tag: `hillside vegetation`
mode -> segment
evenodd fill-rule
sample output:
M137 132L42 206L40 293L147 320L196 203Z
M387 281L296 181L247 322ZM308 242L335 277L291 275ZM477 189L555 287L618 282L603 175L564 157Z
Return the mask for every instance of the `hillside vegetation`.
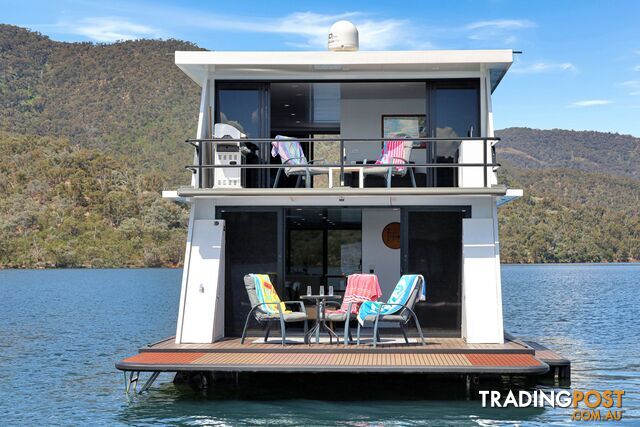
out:
M0 132L0 191L4 196L0 201L0 266L12 268L47 267L178 266L183 256L187 209L162 199L157 189L162 186L163 178L158 172L136 173L126 162L94 149L84 149L60 137L29 137Z
M0 267L54 267L177 266L182 262L188 209L161 199L159 191L187 183L190 176L184 169L193 152L181 141L194 134L200 89L173 64L173 51L200 49L192 44L174 40L160 41L140 40L103 45L55 42L42 35L12 26L0 25L0 192ZM639 140L630 136L606 133L515 128L499 131L503 139L498 147L498 159L503 165L499 178L513 187L525 189L525 197L501 208L500 230L503 262L627 261L640 259L640 199Z

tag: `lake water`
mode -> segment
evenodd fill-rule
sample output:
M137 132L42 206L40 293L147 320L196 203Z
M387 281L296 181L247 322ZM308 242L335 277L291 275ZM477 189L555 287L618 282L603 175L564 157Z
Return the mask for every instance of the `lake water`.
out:
M135 353L139 346L173 334L177 312L181 270L143 269L139 270L96 270L0 271L0 422L4 425L88 425L147 424L198 425L437 425L537 425L547 423L581 425L571 421L569 409L483 409L477 400L451 400L405 401L389 400L337 402L299 399L291 400L263 399L255 401L215 398L177 388L169 374L162 374L150 392L138 397L126 398L122 374L114 369L114 362ZM502 266L506 330L520 337L544 343L572 360L572 387L583 389L625 389L623 422L611 424L640 425L640 264L624 265Z

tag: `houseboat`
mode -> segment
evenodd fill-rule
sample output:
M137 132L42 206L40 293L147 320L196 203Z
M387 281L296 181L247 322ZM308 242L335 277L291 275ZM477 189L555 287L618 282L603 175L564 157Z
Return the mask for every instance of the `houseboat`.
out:
M289 375L342 373L450 375L473 383L483 376L569 376L569 360L536 343L522 341L504 332L503 320L498 223L499 207L523 195L499 182L491 96L513 63L513 50L358 51L358 33L353 24L341 20L330 29L328 51L176 51L175 64L201 88L196 135L180 148L194 150L190 185L163 194L191 206L175 336L144 346L138 354L115 363L125 374L127 389L136 389L144 371L149 378L139 391L148 389L160 372L176 372L182 378L265 373ZM370 295L355 301L351 282L369 286ZM357 303L347 311L334 310L348 299ZM412 292L401 295L405 284Z

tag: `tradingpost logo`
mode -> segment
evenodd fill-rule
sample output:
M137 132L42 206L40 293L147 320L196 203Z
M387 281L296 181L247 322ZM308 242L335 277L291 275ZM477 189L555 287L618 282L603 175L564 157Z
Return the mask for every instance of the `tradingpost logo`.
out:
M496 390L485 390L479 391L483 407L501 408L510 407L530 407L573 408L571 421L620 421L623 416L623 397L625 393L623 390L576 390L571 391L567 390L553 391L542 390L528 391L521 390L515 393L511 389L506 395Z

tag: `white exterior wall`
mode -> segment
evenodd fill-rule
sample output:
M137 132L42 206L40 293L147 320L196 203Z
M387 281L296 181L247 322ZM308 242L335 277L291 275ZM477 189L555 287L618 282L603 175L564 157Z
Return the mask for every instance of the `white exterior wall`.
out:
M225 240L224 221L213 219L215 208L212 200L202 199L194 199L192 203L183 273L179 311L175 343L211 343L223 337L224 333L224 246Z
M366 208L362 210L362 269L363 273L370 273L371 269L378 277L383 295L381 300L386 301L390 296L394 289L401 272L401 266L400 249L392 249L387 247L382 240L382 231L387 224L401 221L400 209L388 209Z
M472 210L472 218L463 219L463 269L462 322L462 335L468 343L503 343L504 339L501 282L498 233L497 210L494 198L490 198L488 203L482 209Z

